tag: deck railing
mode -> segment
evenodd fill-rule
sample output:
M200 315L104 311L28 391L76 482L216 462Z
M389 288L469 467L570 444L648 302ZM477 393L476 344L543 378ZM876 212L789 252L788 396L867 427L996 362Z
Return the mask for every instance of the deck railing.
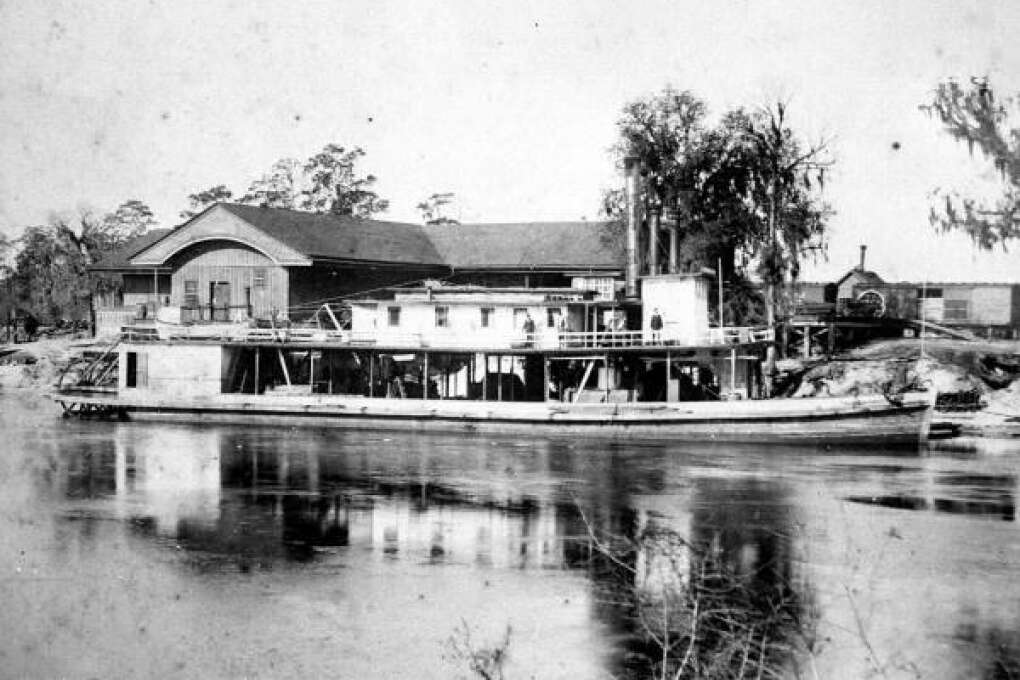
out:
M497 351L510 350L600 349L683 346L715 346L770 342L775 338L773 332L767 328L739 327L710 328L703 334L682 336L652 331L614 331L558 332L553 330L535 333L487 333L446 331L425 333L408 332L340 331L300 327L251 328L247 324L147 325L122 327L122 336L129 341L196 340L253 343L276 342L330 344L354 346L379 346L412 350L427 348L472 349Z

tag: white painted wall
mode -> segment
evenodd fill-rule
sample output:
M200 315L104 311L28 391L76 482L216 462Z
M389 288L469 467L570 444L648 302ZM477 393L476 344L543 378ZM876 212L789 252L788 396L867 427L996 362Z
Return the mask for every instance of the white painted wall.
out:
M217 345L123 344L120 351L119 389L146 391L159 396L178 396L182 397L211 396L221 392L224 349ZM127 388L128 352L138 353L139 385L135 388Z
M373 303L353 303L352 308L352 330L355 334L366 333L374 334L379 344L400 343L415 335L422 343L447 346L459 346L503 344L509 339L524 339L523 326L525 315L516 310L524 310L531 315L539 342L545 339L551 342L558 341L558 328L548 326L548 309L554 309L561 319L566 317L568 305L555 302L546 302L537 294L527 299L498 299L493 296L469 301L455 300L438 296L431 300L403 299ZM389 326L389 307L401 307L399 326ZM445 307L447 311L447 327L436 326L437 307ZM481 308L491 308L487 327L482 326Z
M650 321L655 309L658 309L663 321L662 340L673 340L680 344L697 344L703 341L708 331L708 280L701 274L667 274L665 275L643 277L641 281L642 313L642 329L649 338L651 334Z

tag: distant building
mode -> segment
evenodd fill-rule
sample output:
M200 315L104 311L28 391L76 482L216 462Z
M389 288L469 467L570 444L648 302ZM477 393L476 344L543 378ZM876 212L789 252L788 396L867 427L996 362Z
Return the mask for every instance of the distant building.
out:
M794 295L797 306L796 313L802 318L808 316L833 318L911 321L921 320L950 328L965 329L987 337L1020 338L1020 284L992 282L888 282L876 273L865 269L863 246L860 264L837 281L830 283L805 282L797 284Z

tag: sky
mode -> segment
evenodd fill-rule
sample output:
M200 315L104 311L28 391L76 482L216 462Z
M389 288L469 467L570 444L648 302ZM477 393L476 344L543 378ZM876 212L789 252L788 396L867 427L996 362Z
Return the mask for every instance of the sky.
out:
M162 226L174 226L189 194L222 183L240 194L280 157L306 158L331 142L366 150L359 169L378 176L377 192L392 202L385 219L419 222L417 203L436 191L457 194L456 217L465 222L597 219L602 191L623 184L610 152L623 104L670 87L690 90L707 102L711 114L784 100L793 126L806 141L827 140L837 165L827 179L824 198L836 211L829 224L829 257L807 265L804 279L832 280L857 263L860 244L868 245L868 266L889 281L1020 281L1020 242L1009 253L977 251L963 235L941 235L928 223L930 192L938 186L993 193L997 178L918 109L942 79L988 75L1001 93L1020 93L1020 2L922 0L867 2L522 1L448 2L371 0L322 2L186 1L0 2L0 231L12 237L54 213L112 209L129 198L150 204Z

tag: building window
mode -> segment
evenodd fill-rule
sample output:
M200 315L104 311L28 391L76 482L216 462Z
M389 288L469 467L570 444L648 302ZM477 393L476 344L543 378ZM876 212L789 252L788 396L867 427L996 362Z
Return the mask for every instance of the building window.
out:
M184 306L188 308L196 308L199 306L198 295L198 280L184 280Z
M400 325L401 307L397 306L388 307L388 325L391 327L395 327Z
M947 321L964 321L968 320L969 305L967 300L948 300L944 300L943 319Z
M266 288L267 272L265 268L256 268L253 272L253 287L258 288Z
M924 299L943 298L943 290L940 288L919 288L917 291L918 298Z
M449 327L449 308L444 306L437 306L435 309L435 327Z
M480 316L480 327L487 328L491 326L491 320L495 309L491 308L484 307L480 309L481 318Z

